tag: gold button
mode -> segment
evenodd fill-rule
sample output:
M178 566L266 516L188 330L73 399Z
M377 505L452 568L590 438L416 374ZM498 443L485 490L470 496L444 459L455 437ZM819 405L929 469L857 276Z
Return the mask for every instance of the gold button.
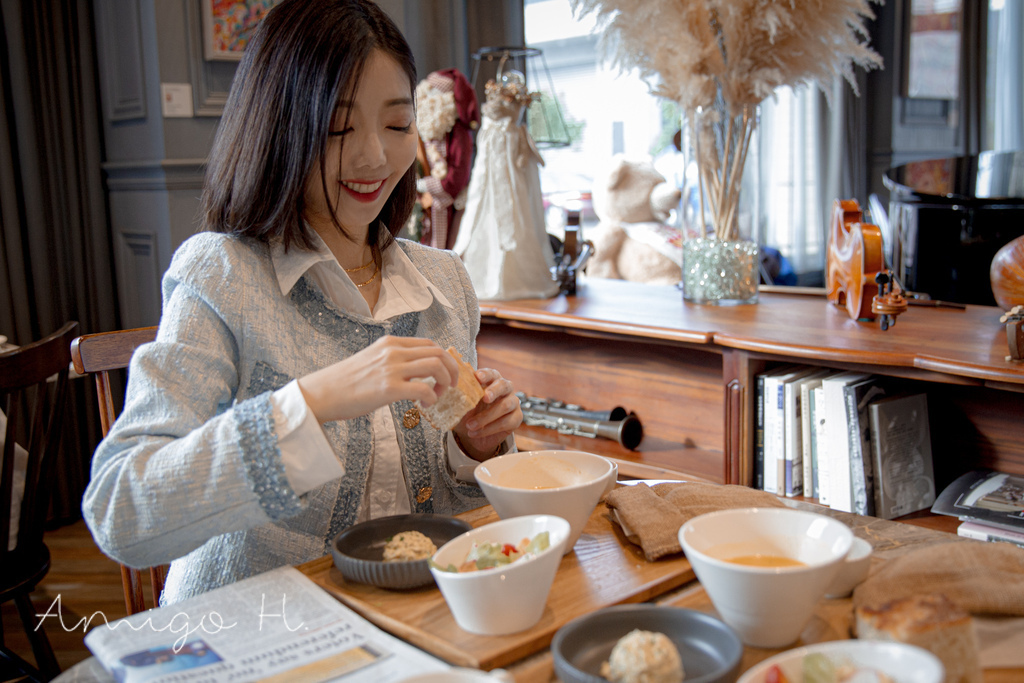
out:
M403 426L407 429L411 429L417 426L420 421L420 412L415 408L411 408L405 412L403 416Z
M416 498L417 502L422 504L429 500L432 495L432 487L427 486L420 489Z

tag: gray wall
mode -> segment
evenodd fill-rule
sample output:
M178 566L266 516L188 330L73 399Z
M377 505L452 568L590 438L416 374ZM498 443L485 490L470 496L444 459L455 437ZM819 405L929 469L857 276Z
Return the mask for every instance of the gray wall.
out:
M160 316L160 280L176 247L196 230L203 171L236 64L232 62L205 60L202 48L201 0L93 0L103 115L105 158L104 168L114 240L121 315L123 327L156 325ZM522 0L378 0L407 36L415 54L420 77L440 68L455 67L470 75L472 52L485 45L519 45L523 43ZM162 112L161 84L188 84L192 93L191 117L165 117Z

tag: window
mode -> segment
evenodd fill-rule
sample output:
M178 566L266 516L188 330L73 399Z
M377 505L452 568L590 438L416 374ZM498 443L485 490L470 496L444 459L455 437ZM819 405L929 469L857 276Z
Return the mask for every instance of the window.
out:
M671 138L680 127L676 106L650 94L645 83L638 76L620 75L618 69L602 61L592 14L578 22L573 16L568 0L525 0L525 32L527 45L541 50L552 79L562 114L575 134L570 147L542 149L545 165L541 170L541 187L549 204L548 219L549 229L556 233L564 223L564 209L582 201L584 227L597 222L587 203L596 173L608 164L613 155L621 153L633 158L651 157L663 175L672 181L678 162Z
M542 49L565 119L578 123L579 134L570 147L543 150L546 166L541 169L542 190L549 204L548 225L552 233L560 231L566 204L582 199L585 203L597 172L618 152L633 158L648 158L665 177L686 191L696 180L696 168L686 172L686 156L674 147L672 137L680 128L680 114L675 104L652 95L637 74L624 74L603 59L592 13L577 22L567 0L525 0L525 30L527 46ZM813 88L783 89L763 105L758 137L749 154L744 179L746 197L740 218L742 233L780 251L790 268L803 275L802 284L820 284L825 263L826 223L832 198L840 192L838 171L828 169L824 151L832 129L842 118L831 115L822 95ZM692 207L672 218L681 227L697 213ZM595 216L584 212L584 225L597 223ZM840 94L835 106L842 107L845 101ZM751 192L759 184L761 192Z
M986 104L986 122L983 145L985 149L999 151L1024 149L1024 37L1024 3L1019 0L990 0L988 26Z

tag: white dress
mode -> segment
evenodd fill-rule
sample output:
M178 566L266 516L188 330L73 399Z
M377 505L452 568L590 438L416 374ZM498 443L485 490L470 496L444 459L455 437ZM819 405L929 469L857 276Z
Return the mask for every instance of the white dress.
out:
M487 85L482 124L477 137L477 153L468 189L467 204L454 250L462 257L479 299L501 300L551 297L558 293L558 286L552 276L553 252L546 232L538 167L543 162L525 126L518 124L522 112L529 104L529 96L519 84L497 85L491 80Z

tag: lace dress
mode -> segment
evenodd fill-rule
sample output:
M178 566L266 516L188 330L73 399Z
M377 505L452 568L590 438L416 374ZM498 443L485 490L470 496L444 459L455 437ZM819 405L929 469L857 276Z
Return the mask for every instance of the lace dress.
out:
M454 251L462 257L479 299L497 300L552 297L559 291L551 273L553 253L546 233L538 167L543 162L526 128L518 122L532 98L519 83L497 84L490 80L487 84L482 125L477 137L477 153L470 181L466 206Z

